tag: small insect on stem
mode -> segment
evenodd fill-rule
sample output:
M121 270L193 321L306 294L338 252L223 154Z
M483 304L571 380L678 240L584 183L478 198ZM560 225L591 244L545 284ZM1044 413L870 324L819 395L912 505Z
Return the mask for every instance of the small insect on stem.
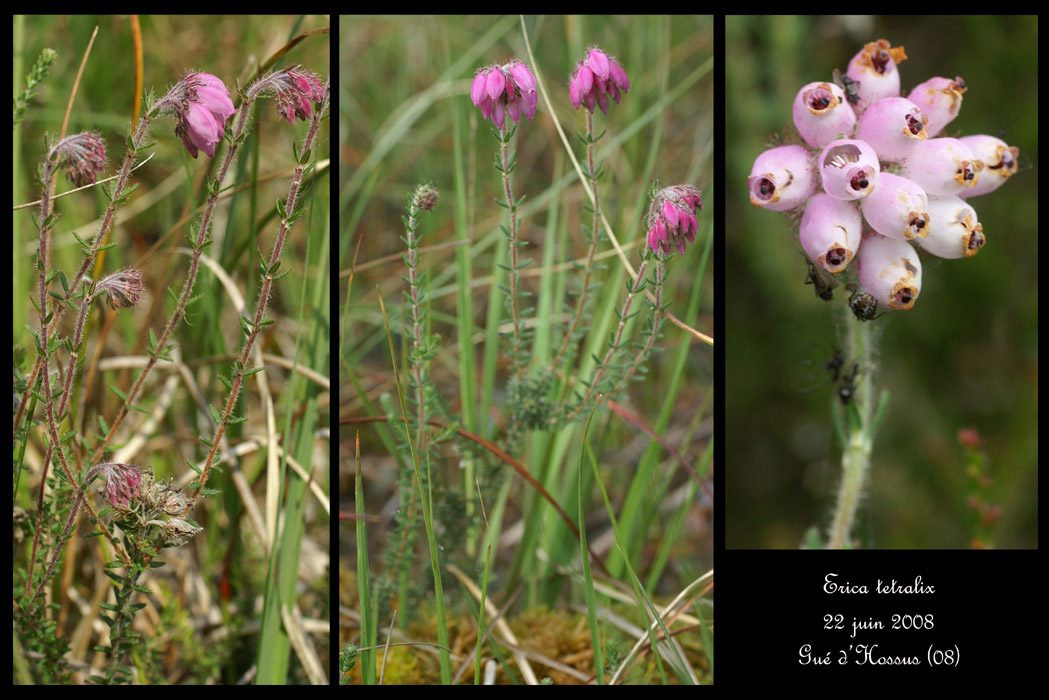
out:
M833 80L843 91L850 105L857 105L860 99L859 95L860 81L853 80L847 76L843 76L838 68L833 70Z
M838 395L842 404L846 405L852 401L856 392L856 387L855 383L857 375L859 371L859 364L854 362L850 372L846 375L842 377L841 383L838 388Z
M846 285L846 289L851 292L849 303L850 308L856 317L862 321L873 321L885 314L885 312L878 313L878 303L875 298L856 283Z
M804 283L814 285L816 296L826 301L833 300L833 289L838 286L838 282L834 275L830 273L821 267L816 265L802 252L808 269Z

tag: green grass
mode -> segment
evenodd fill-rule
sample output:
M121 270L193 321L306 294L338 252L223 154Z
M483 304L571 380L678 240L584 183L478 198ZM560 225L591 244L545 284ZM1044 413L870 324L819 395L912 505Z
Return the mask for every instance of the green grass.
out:
M694 184L705 193L696 245L669 262L668 310L686 325L709 334L713 325L710 264L716 191L712 185L713 57L712 18L528 17L514 17L341 18L341 146L339 255L341 319L339 361L344 396L341 453L348 456L359 430L365 514L381 518L367 527L367 555L352 520L340 539L340 559L348 572L367 565L371 586L339 591L352 614L364 599L372 600L386 567L393 528L382 507L396 492L396 479L414 465L430 469L436 553L442 578L454 564L484 589L510 622L541 605L567 616L574 604L598 622L604 642L627 648L637 640L615 626L618 614L648 625L651 604L686 588L711 567L711 530L685 525L710 520L708 495L643 428L661 437L704 477L709 471L713 349L668 322L644 381L633 383L618 412L599 405L587 432L599 477L582 461L583 423L528 432L515 458L567 514L568 521L515 471L484 448L442 445L429 459L400 452L393 422L413 413L411 404L387 417L382 396L412 398L394 379L407 376L407 343L401 318L405 286L401 218L411 190L426 181L442 191L441 206L422 220L419 271L426 273L426 331L441 336L440 350L428 369L453 421L482 440L501 444L506 417L507 341L498 331L509 318L503 303L507 255L500 179L492 164L497 144L468 95L475 68L514 56L528 64L552 99L554 113L542 95L534 122L522 121L513 140L518 165L512 176L524 241L521 257L532 261L521 273L532 338L532 373L550 358L562 338L553 321L579 277L571 261L586 257L587 199L555 118L580 162L585 150L574 135L584 122L568 101L567 76L590 42L615 55L631 78L630 92L605 115L596 114L597 150L606 174L599 180L603 214L635 270L651 182ZM629 273L607 238L600 243L596 287L573 379L557 390L563 396L579 389L615 327ZM451 629L489 632L479 647L482 657L508 660L499 682L523 678L495 625L446 584L438 595ZM436 641L439 630L411 635L409 625L425 623L435 595L435 579L422 576L424 548L420 546L408 588L399 587L396 641ZM708 676L696 666L705 636L694 628L675 637L689 650L678 673L660 674L651 654L629 669L631 681L668 682ZM586 542L603 541L592 576L595 593L588 601L580 561L579 522L586 523ZM621 523L623 559L611 546L596 477L607 486L609 502ZM444 660L422 676L387 671L387 682L447 682ZM367 630L352 622L341 629L340 642L366 647ZM378 302L384 299L395 351L391 361ZM483 503L486 519L482 519L477 483L500 484ZM356 501L350 472L340 479L340 497ZM450 540L449 522L462 520L463 532ZM420 646L411 663L429 666ZM628 329L640 341L640 317ZM635 599L629 570L640 578ZM464 659L450 656L453 674Z

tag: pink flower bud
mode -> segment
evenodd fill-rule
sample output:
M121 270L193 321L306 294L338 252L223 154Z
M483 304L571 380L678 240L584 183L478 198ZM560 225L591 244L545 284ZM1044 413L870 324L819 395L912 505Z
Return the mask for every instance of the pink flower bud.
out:
M891 309L908 310L912 308L920 292L922 273L921 264L917 253L908 242L884 237L872 231L864 235L862 247L854 262L860 283L881 305Z
M862 140L838 140L830 143L824 148L817 160L824 191L832 197L845 200L854 200L864 197L872 191L880 169L877 155L872 147Z
M806 85L797 93L793 105L793 120L798 131L807 144L815 148L821 148L834 139L852 137L856 122L855 113L846 102L844 92L835 84L823 82L814 82Z
M517 61L514 61L509 64L509 70L515 84L519 91L523 93L535 93L537 85L535 78L526 65Z
M930 136L937 136L957 115L961 105L964 93L967 89L964 81L961 77L957 77L953 80L941 77L934 77L918 85L912 90L907 99L917 105L928 118L927 130Z
M475 106L480 106L485 96L487 79L484 73L479 72L476 75L471 88L471 99Z
M992 192L998 188L1017 172L1019 164L1018 159L1019 151L1017 147L1010 147L1001 139L987 135L971 135L957 139L970 148L975 158L984 163L984 168L980 173L980 177L977 183L971 188L962 191L959 195L966 198Z
M838 273L844 270L859 249L862 238L862 220L859 212L854 203L834 198L824 193L818 193L811 198L802 216L799 228L799 237L802 247L811 259L830 272Z
M757 157L747 180L752 205L761 207L773 211L787 211L800 205L818 190L819 184L812 158L807 150L799 145L786 145L766 150Z
M925 124L928 120L916 104L906 99L898 97L888 97L880 100L869 107L861 116L857 126L856 137L868 143L877 153L880 161L897 161L908 155L914 144L927 138Z
M886 39L881 39L876 42L869 43L850 60L846 72L847 77L859 83L857 94L859 99L854 108L857 114L861 114L871 105L884 97L896 97L900 95L900 76L896 65L907 58L904 47L893 47Z
M115 463L106 463L97 465L105 479L103 493L106 499L117 509L125 512L133 508L132 501L138 499L140 495L140 488L143 474L148 470L144 468L132 465Z
M588 65L593 72L603 80L608 80L610 73L610 59L598 47L594 47L589 50L588 57Z
M500 99L506 85L506 78L501 68L495 68L488 73L486 85L486 92L489 98L494 101Z
M861 207L864 218L874 230L885 236L902 240L926 236L929 231L928 197L918 184L905 178L886 172L879 173L877 185L869 195L861 200ZM875 108L871 108L864 116L869 113Z
M939 257L953 259L973 257L983 247L985 240L982 227L972 206L957 196L929 197L929 211L932 218L927 237L917 240L923 249Z
M909 154L901 162L900 174L916 182L931 196L947 196L960 194L964 189L973 187L979 182L979 175L984 166L982 162L976 159L970 148L958 139L943 137L916 143Z

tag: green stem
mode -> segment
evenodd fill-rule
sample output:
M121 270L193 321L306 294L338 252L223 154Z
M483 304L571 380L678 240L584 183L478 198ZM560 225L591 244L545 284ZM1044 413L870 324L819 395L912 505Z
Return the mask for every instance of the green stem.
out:
M846 342L846 357L857 364L858 369L853 380L856 388L852 403L845 405L845 441L842 458L842 478L827 545L827 549L841 549L851 547L850 534L852 530L856 513L868 475L873 442L874 376L877 370L874 325L856 318L845 305L844 312L847 333Z

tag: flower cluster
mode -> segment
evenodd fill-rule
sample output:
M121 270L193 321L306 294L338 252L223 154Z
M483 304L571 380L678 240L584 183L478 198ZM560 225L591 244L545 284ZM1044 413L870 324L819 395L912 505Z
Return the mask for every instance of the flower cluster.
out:
M701 192L692 185L676 185L659 190L652 199L646 221L648 244L653 253L658 254L661 250L664 255L669 255L673 246L684 256L687 244L693 243L698 230L697 211L702 208Z
M99 174L104 171L106 155L104 141L99 135L89 132L84 132L61 139L52 147L50 157L58 159L59 166L65 168L67 179L78 187L96 183Z
M815 263L831 273L840 274L853 262L861 286L881 305L898 311L912 308L921 290L922 267L916 247L942 258L973 257L985 243L983 228L967 199L996 190L1018 169L1018 150L987 134L952 139L941 132L957 115L967 88L964 79L930 78L902 97L898 64L907 58L905 51L883 39L866 45L849 63L845 76L834 82L812 82L799 89L793 105L793 121L805 146L794 144L772 148L757 156L748 179L751 204L775 211L787 211L806 204L799 226L800 245Z
M596 104L607 116L609 104L607 96L611 96L618 105L621 97L620 92L628 92L629 80L626 74L615 60L596 47L591 47L585 58L578 63L576 70L569 81L569 94L572 105L577 109L584 103L592 115Z
M214 146L225 137L225 123L236 111L229 96L229 91L220 79L211 74L190 72L184 76L169 94L169 105L174 109L176 121L176 133L194 159L198 158L198 149L203 151L210 157L214 157Z
M490 117L497 128L503 129L506 113L518 125L522 112L530 121L534 118L538 101L536 90L536 79L526 65L515 60L503 66L495 65L483 68L476 74L471 89L471 99L476 106L480 107L485 121Z
M296 117L303 121L308 121L312 116L312 103L321 102L324 98L324 87L318 76L297 65L276 72L259 82L265 84L265 89L272 90L276 97L278 111L290 124L294 123Z

